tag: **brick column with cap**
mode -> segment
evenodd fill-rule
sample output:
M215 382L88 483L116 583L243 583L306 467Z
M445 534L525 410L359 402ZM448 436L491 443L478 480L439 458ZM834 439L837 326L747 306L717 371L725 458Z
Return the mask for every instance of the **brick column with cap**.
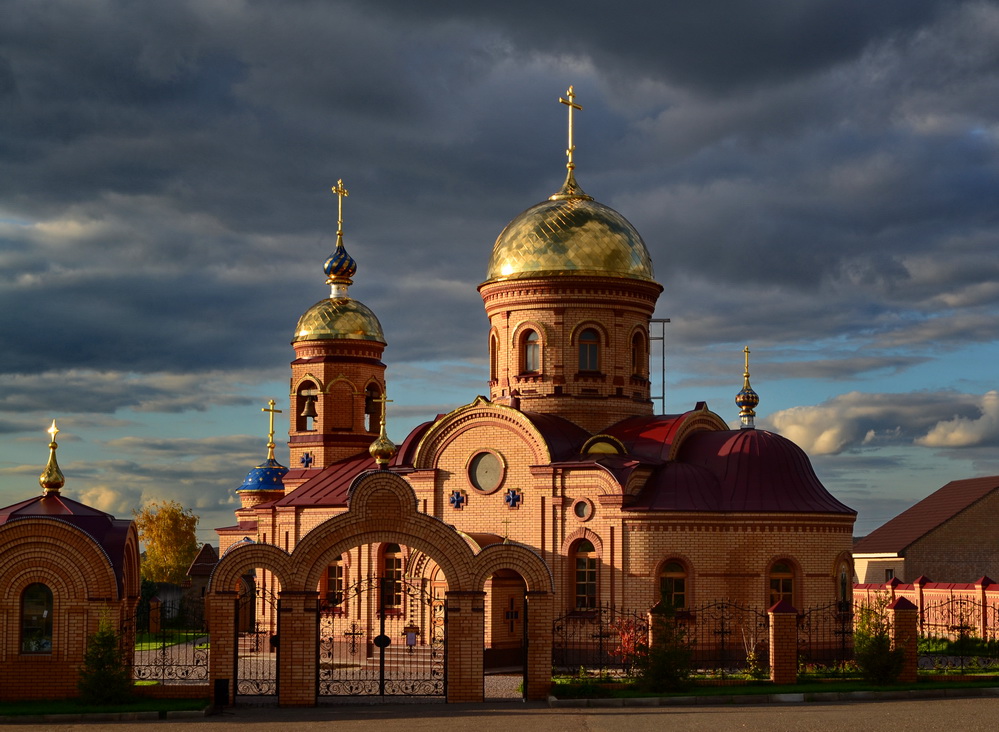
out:
M898 597L887 607L892 613L893 648L904 648L904 657L903 668L897 680L901 683L911 683L916 681L918 666L918 608L910 601L903 597Z
M797 682L798 651L797 644L797 610L786 600L781 600L768 610L770 622L770 680L776 684L793 684Z

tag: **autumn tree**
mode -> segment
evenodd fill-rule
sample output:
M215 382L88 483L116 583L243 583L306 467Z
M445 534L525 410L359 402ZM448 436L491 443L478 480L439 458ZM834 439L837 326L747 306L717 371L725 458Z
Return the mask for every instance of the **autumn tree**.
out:
M186 578L186 572L199 551L196 534L199 517L176 501L153 502L148 504L140 511L134 512L136 526L145 551L141 566L141 577L155 582L168 582L180 585Z

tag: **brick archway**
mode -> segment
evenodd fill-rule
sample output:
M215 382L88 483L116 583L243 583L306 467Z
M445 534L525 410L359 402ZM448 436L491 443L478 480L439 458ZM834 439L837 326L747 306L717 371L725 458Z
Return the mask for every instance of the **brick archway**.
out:
M492 546L477 554L454 528L429 515L419 512L415 494L405 479L389 471L372 471L359 476L349 490L347 511L318 525L301 540L291 554L271 545L249 544L234 548L221 558L209 583L208 608L212 636L211 681L229 678L234 663L235 595L233 588L240 575L250 567L262 567L276 574L281 584L278 634L281 639L279 701L282 706L311 706L316 703L318 623L318 585L330 560L359 545L389 542L403 544L426 554L438 564L447 579L446 608L448 642L447 667L447 702L483 701L484 583L495 570L512 569L524 576L532 609L528 622L531 640L529 699L545 698L550 680L550 629L553 601L551 572L538 554L519 545ZM234 701L234 687L230 682L230 702Z

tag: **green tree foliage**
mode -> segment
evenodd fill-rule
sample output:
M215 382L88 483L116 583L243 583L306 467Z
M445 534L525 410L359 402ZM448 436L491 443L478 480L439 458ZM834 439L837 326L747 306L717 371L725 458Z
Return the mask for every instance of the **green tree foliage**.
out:
M83 702L91 705L114 704L129 700L132 694L132 684L130 670L120 647L120 643L109 613L102 613L97 632L89 636L77 686Z
M155 582L168 582L180 585L185 579L187 570L199 551L196 534L199 517L190 509L185 509L176 501L153 502L148 504L140 511L133 512L140 539L145 548L141 569L142 578Z
M891 599L886 595L879 595L858 609L854 638L855 660L865 680L871 683L882 685L894 683L901 673L904 662L904 649L893 647L891 623L888 608Z
M692 662L692 649L684 626L677 618L675 609L665 601L655 607L650 614L652 637L652 643L639 643L635 666L637 671L640 686L650 691L657 692L673 691L685 688L689 684Z

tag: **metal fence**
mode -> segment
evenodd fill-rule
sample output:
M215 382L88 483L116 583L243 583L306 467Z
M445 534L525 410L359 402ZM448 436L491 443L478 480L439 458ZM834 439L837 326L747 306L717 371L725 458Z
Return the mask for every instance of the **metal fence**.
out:
M141 603L135 614L124 622L119 635L128 642L134 641L134 650L131 661L133 679L140 681L157 681L163 684L207 683L210 646L203 598L184 598L176 602L160 603L156 601Z

